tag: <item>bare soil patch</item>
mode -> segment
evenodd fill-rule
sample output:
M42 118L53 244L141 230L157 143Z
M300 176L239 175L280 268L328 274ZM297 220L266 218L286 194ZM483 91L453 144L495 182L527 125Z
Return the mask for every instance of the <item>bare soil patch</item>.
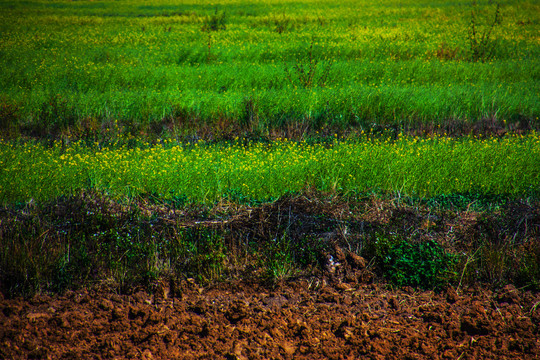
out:
M54 296L38 295L26 300L21 298L0 301L0 357L7 359L133 359L251 359L272 358L295 359L382 359L387 358L420 359L532 359L540 357L540 293L524 292L510 285L497 291L479 287L470 287L457 293L452 287L439 293L409 289L391 290L386 285L323 281L313 277L293 280L270 286L259 283L231 282L202 288L189 279L176 284L163 283L154 294L140 291L122 295L110 291L85 289Z

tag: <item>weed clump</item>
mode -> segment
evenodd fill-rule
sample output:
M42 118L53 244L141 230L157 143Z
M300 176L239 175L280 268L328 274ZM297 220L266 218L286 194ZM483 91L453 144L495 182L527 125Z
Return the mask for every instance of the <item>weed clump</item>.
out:
M201 31L208 32L226 30L227 17L225 12L219 11L216 7L214 14L207 17L204 21L202 26Z
M486 61L493 57L495 49L495 43L492 38L493 31L496 26L501 24L502 20L500 10L500 4L497 4L493 15L493 19L485 25L481 26L477 13L478 13L476 0L473 4L473 8L471 11L471 21L468 33L468 37L470 48L472 61Z
M328 63L321 71L320 61L314 56L313 49L316 38L312 38L306 58L302 61L298 61L291 69L285 68L286 77L290 84L294 87L300 86L304 88L310 88L318 86L322 87L326 86L331 68L331 63Z
M328 249L328 244L315 237L305 236L293 239L286 233L279 238L275 238L263 245L262 248L263 256L261 265L265 268L265 276L268 280L273 281L286 279L303 270L321 268L325 265L325 260L323 255Z
M221 276L223 272L225 264L227 250L223 236L214 230L194 227L194 228L180 230L169 244L171 254L176 263L175 267L177 272L196 279L200 282L205 282L218 280Z
M433 240L429 240L424 242L413 243L405 240L399 240L389 245L381 244L381 258L385 276L394 284L398 286L408 286L426 288L440 288L447 284L449 280L449 274L451 273L456 261L454 256L443 249L438 243Z
M33 125L38 134L56 134L75 126L79 120L75 110L63 96L59 94L52 94L43 102L37 112L37 118Z

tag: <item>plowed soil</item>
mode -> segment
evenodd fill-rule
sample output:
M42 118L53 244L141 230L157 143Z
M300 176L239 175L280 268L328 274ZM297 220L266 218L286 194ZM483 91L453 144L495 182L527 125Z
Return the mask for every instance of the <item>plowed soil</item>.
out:
M521 291L510 285L496 292L482 287L456 290L452 288L439 293L409 289L393 290L382 284L350 284L339 282L330 283L313 278L295 280L271 286L260 284L230 283L202 288L192 281L183 281L172 288L164 285L153 294L141 291L126 295L100 290L81 290L53 296L39 295L29 299L0 300L0 359L232 359L358 359L536 359L540 357L540 294Z

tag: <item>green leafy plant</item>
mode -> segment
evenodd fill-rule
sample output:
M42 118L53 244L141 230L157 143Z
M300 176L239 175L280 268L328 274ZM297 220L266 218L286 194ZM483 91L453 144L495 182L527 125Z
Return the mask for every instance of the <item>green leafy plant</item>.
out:
M503 195L477 191L470 191L468 192L458 192L454 193L437 195L422 201L431 207L437 207L445 209L452 209L481 211L484 210L498 208L507 201Z
M446 252L436 241L431 240L415 243L410 242L400 238L393 239L383 238L377 241L379 260L381 261L384 275L389 281L398 286L408 286L426 288L439 288L445 285L449 280L456 262L455 256Z

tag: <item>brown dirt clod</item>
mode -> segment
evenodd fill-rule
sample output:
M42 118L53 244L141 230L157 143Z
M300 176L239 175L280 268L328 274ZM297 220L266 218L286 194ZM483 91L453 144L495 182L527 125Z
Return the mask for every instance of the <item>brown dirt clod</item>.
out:
M147 301L152 296L139 291L131 295L119 295L96 289L45 297L2 299L0 305L0 359L95 358L187 359L196 358L235 359L270 358L297 359L399 358L430 359L437 358L499 359L504 358L531 359L540 357L539 310L540 294L527 292L508 286L498 292L480 288L463 289L461 296L452 288L440 293L396 290L390 291L382 284L343 286L337 281L318 289L309 289L305 282L297 280L283 283L277 288L268 288L264 285L237 283L204 288L200 292L187 284L181 289L182 300L165 299L157 305Z

